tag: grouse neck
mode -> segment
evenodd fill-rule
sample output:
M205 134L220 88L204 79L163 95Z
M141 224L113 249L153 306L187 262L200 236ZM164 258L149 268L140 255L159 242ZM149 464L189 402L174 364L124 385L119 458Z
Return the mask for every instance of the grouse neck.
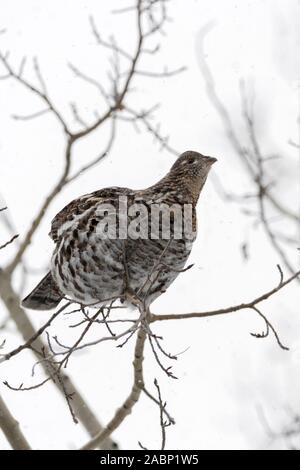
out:
M206 178L200 182L199 182L198 178L187 178L185 175L177 174L170 172L156 184L149 188L151 190L158 191L162 191L167 193L177 195L176 200L180 200L183 203L191 203L195 206L198 200L202 189L206 180Z

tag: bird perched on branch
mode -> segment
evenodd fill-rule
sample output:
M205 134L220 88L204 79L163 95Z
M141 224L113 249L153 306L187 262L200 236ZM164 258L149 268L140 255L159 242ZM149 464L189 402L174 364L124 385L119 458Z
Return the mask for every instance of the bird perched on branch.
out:
M165 177L153 186L143 190L133 190L126 188L114 187L102 189L75 199L61 210L52 221L50 236L56 244L51 262L51 269L32 292L23 300L22 305L30 309L45 310L55 308L64 297L85 306L101 306L116 300L127 301L134 304L134 298L144 303L146 308L167 289L184 268L196 236L196 205L210 169L216 159L193 151L187 151L179 157Z

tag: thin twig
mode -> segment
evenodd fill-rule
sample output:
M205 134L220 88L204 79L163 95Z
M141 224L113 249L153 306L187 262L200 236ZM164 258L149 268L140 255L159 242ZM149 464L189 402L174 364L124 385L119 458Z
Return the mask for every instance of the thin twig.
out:
M247 303L243 303L229 307L205 312L199 312L176 314L163 314L161 315L151 314L149 321L150 322L169 320L189 319L211 317L230 313L246 309L252 309L258 304L266 300L278 292L282 289L289 284L300 275L300 270L283 282L272 289L251 301Z
M6 247L10 244L17 238L20 236L17 234L13 236L9 241L4 244L0 246L0 249L2 249Z
M170 421L169 423L164 421L164 411L167 403L163 403L160 388L157 379L154 379L154 384L157 390L160 414L160 424L162 436L162 439L161 450L165 450L166 440L166 427L172 423Z

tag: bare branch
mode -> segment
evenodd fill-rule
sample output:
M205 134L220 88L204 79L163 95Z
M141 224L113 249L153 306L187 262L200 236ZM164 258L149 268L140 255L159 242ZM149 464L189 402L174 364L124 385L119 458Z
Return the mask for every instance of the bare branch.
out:
M267 316L263 315L261 311L255 306L253 306L252 309L257 312L259 316L261 316L264 320L266 324L267 328L266 333L260 334L255 334L251 333L251 335L259 339L268 337L270 329L271 329L273 333L280 348L286 351L289 351L289 348L283 345L279 338L279 336L277 332L273 326L270 322L266 317Z
M37 111L37 112L25 115L13 114L12 117L13 119L23 121L31 120L39 117L50 112L51 111L50 108L47 108L40 111Z
M92 85L97 89L108 104L109 104L109 97L103 86L102 86L100 82L95 79L91 77L90 77L81 71L75 66L73 64L69 63L69 68L71 69L75 76L83 80Z
M17 450L32 450L27 440L21 430L18 422L13 416L7 407L2 397L0 395L0 427L12 448L12 449Z
M118 119L127 120L131 121L134 125L138 122L142 123L149 134L153 136L154 140L160 144L160 148L161 150L165 149L171 154L177 157L181 153L169 145L169 136L163 136L160 131L160 125L153 126L150 122L149 118L149 114L153 111L153 109L146 111L143 110L139 112L137 112L125 105L125 109L131 117L129 118L122 116L117 116Z
M104 430L98 434L91 440L87 444L83 446L81 450L87 450L92 449L100 445L103 440L108 438L114 430L118 428L124 420L131 412L134 406L138 401L144 387L143 370L143 357L146 335L146 331L141 327L138 332L135 349L133 365L134 371L134 382L130 393L128 397L117 411L112 419Z
M34 63L34 67L39 81L42 86L42 91L20 76L20 72L22 73L24 66L24 59L21 63L20 71L17 73L15 72L9 63L6 55L0 53L0 60L4 66L8 74L5 78L12 78L18 82L22 85L27 89L36 95L46 104L49 109L54 115L60 123L65 133L69 136L71 136L71 133L65 121L60 112L59 112L51 101L44 88L44 82L41 76L40 71L38 65L36 61Z
M157 379L154 379L154 384L157 390L160 414L160 424L162 436L162 439L161 450L165 450L166 440L166 427L170 425L172 423L170 422L165 422L164 419L164 411L167 403L163 403L160 388Z
M160 404L158 400L157 400L144 386L143 391L147 397L151 400L157 405L159 406ZM174 419L167 411L165 406L163 409L163 412L168 420L171 424L175 424L175 420Z
M6 247L10 244L17 238L20 236L17 234L13 236L9 241L4 244L0 246L0 249L2 249Z
M110 42L106 41L101 38L98 30L96 26L95 21L93 17L90 17L90 23L93 35L94 35L98 44L119 54L130 61L134 60L132 55L131 55L118 45L113 40Z
M78 171L68 178L66 180L65 184L68 184L84 174L87 171L91 169L101 162L102 160L108 156L111 149L115 140L116 134L116 129L115 120L113 117L112 119L111 134L107 145L104 151L94 159L90 161L87 165L82 166Z
M172 373L171 369L173 368L171 366L167 367L164 366L161 361L155 349L151 335L148 335L148 337L153 354L157 363L163 372L169 377L175 379L179 379Z
M172 70L170 70L166 69L161 72L157 72L142 70L136 70L135 74L150 78L166 78L174 76L184 72L187 70L187 67L183 66L176 69Z
M221 309L204 312L199 312L176 314L165 314L161 315L151 314L149 321L150 322L169 320L189 319L196 318L203 318L216 316L225 314L229 314L235 312L246 309L251 309L260 303L266 300L278 292L282 289L289 284L300 275L300 270L293 275L289 278L264 294L247 303L244 303Z
M40 337L42 334L50 325L57 316L71 304L71 301L63 306L55 313L50 317L48 321L33 334L25 343L21 345L17 348L13 350L9 353L2 355L0 355L0 363L8 360L25 349L31 348L32 345L38 337Z

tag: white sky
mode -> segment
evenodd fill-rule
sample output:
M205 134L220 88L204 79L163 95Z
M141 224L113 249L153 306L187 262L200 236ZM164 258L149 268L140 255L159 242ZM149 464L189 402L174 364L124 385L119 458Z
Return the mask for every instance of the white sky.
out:
M240 101L238 85L241 76L255 92L258 132L266 151L278 152L289 158L283 197L293 206L291 188L296 179L297 156L288 143L289 138L298 139L297 127L299 71L299 18L300 2L295 0L252 0L241 2L230 0L171 0L169 11L173 21L167 25L160 56L142 65L160 71L166 62L171 69L185 64L189 70L180 76L153 81L140 77L136 83L138 91L127 100L136 107L162 103L157 115L163 133L169 134L171 145L181 151L193 149L219 158L214 170L228 189L242 192L249 182L226 139L220 122L208 100L198 64L197 49L200 29L212 19L216 24L206 40L206 52L220 94L228 106L233 120L240 126ZM279 429L289 419L284 409L287 405L299 410L300 319L295 305L299 303L299 287L291 286L264 305L263 312L268 314L291 349L289 353L279 350L274 339L254 340L248 332L261 332L264 323L248 311L218 319L196 320L158 325L154 329L164 336L167 349L175 353L190 347L174 366L174 372L181 380L173 381L162 376L147 349L145 382L153 389L153 378L158 378L170 412L176 419L176 426L168 429L167 448L246 449L266 447L268 441L265 430L258 416L257 407L261 406L275 429ZM72 76L66 64L71 61L87 73L101 79L106 80L107 57L95 43L90 31L88 16L93 15L103 38L113 32L124 47L134 46L134 30L129 16L110 15L111 8L128 4L124 0L100 1L1 0L1 27L8 31L0 37L1 50L10 50L10 60L17 65L24 54L28 57L27 76L33 78L30 59L37 56L52 99L69 118L68 103L76 100L86 120L91 119L99 98L94 90ZM279 260L267 243L260 228L253 229L251 220L243 215L238 206L221 200L208 180L199 205L199 235L190 259L197 266L180 276L166 294L157 300L153 306L155 313L199 311L249 300L275 285L278 280L276 265ZM25 114L41 109L39 102L19 86L0 81L0 122L1 195L5 199L19 234L24 233L50 187L55 183L61 168L64 142L59 126L52 117L46 116L32 122L17 122L9 117L13 113ZM48 263L53 246L47 235L50 221L56 212L74 197L110 185L145 187L153 183L167 171L174 158L166 152L160 152L152 137L123 124L119 128L117 141L109 158L68 187L52 204L27 256L31 268L44 268ZM107 422L125 397L131 384L132 343L120 350L107 343L73 357L68 370L101 420ZM1 386L1 392L22 426L31 444L36 448L74 448L85 442L87 437L81 427L73 425L66 406L52 386L28 393L14 393ZM159 446L159 413L144 397L113 437L125 448L137 448L138 439L151 449ZM1 380L30 383L32 356L25 354L1 367ZM107 129L103 129L77 145L74 169L104 149ZM51 330L71 342L65 318ZM242 259L240 247L245 238L250 244L250 259L246 264ZM38 327L48 318L47 313L32 312L30 316ZM12 334L6 339L9 350L18 341ZM37 282L39 276L31 276L27 290ZM13 252L12 245L0 256L9 257ZM0 435L0 448L8 448L5 440ZM275 174L282 170L279 162L273 169ZM1 231L1 241L8 237Z

